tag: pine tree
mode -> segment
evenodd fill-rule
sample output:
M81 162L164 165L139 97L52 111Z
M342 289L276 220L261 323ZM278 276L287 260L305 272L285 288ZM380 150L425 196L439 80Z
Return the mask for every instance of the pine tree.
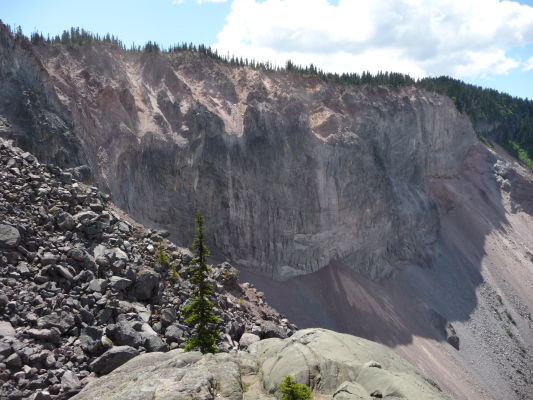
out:
M279 390L281 394L280 400L312 400L311 390L309 386L302 384L297 383L292 376L288 375L284 379L280 385Z
M194 240L193 249L195 252L194 262L196 266L190 279L196 286L193 293L192 302L186 306L184 310L187 317L185 321L195 332L188 340L185 347L185 351L198 349L203 353L214 353L218 351L216 344L220 337L219 332L215 326L221 322L220 318L216 315L213 302L210 299L213 293L213 289L212 285L208 280L208 276L209 268L206 260L210 253L205 244L204 229L204 218L197 210L196 215L197 234Z

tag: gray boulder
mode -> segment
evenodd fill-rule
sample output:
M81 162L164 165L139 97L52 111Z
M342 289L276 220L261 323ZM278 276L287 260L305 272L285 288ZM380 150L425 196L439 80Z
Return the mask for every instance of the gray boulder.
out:
M104 279L94 279L90 281L88 286L88 290L92 292L98 292L102 293L106 290L108 285L108 281Z
M49 314L39 318L37 321L37 327L40 329L47 329L54 328L58 329L61 334L65 333L74 326L76 322L73 314L65 311L58 312L53 312Z
M141 329L137 330L135 325L138 324L140 329L140 322L131 322L126 320L122 320L113 325L108 325L107 329L108 333L115 344L120 345L125 345L134 347L138 347L143 345L145 339L142 335L140 331Z
M53 270L57 275L62 277L66 279L68 281L72 281L74 280L74 276L72 274L69 270L69 269L61 265L58 264L53 266Z
M168 307L161 310L161 317L160 315L161 322L165 324L165 325L169 325L176 321L177 317L177 315L175 307Z
M93 361L89 366L92 371L98 374L103 375L107 374L122 365L136 356L139 355L139 351L132 347L128 346L118 346L112 348ZM99 396L94 398L100 398Z
M459 350L459 345L460 341L458 336L453 326L450 322L447 322L446 327L446 338L447 342L457 350Z
M31 337L38 340L46 341L54 343L58 343L60 340L60 334L58 330L54 328L50 329L29 329L26 333Z
M172 325L168 327L167 327L165 331L165 336L171 341L177 342L183 339L184 335L184 329L176 325Z
M109 287L117 291L122 291L131 286L133 282L129 279L117 276L112 276L109 280Z
M9 321L0 321L0 338L4 337L5 338L14 338L16 334L15 330Z
M73 217L69 213L65 212L60 212L56 217L56 224L60 230L71 230L75 228L76 224L76 223Z
M102 339L103 333L99 328L92 326L88 326L82 329L79 339L81 348L85 351L91 354L97 354L103 351Z
M146 268L139 272L137 276L136 282L133 289L135 297L140 300L148 300L156 293L160 280L160 275L154 271Z
M17 246L20 242L20 234L18 230L14 227L9 225L4 224L0 224L0 248L12 248Z
M239 341L239 348L243 349L247 349L250 345L260 340L259 336L252 333L246 332L241 336L241 337Z
M65 371L61 378L61 384L65 390L69 393L78 392L81 386L81 383L77 376L71 371Z

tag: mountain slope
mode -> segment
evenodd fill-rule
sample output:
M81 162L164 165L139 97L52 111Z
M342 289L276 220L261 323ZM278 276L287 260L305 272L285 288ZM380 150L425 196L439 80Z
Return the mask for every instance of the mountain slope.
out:
M531 313L533 303L531 174L499 148L493 151L478 142L470 120L445 96L413 87L353 87L288 72L276 72L230 65L195 52L163 53L128 52L111 45L33 45L2 32L0 54L0 114L4 119L3 134L45 159L67 166L89 165L93 182L110 194L115 203L147 226L169 229L172 240L183 244L194 234L190 216L197 207L205 213L215 255L238 265L247 278L263 289L272 303L302 326L320 326L360 335L394 347L458 398L531 398L533 343Z

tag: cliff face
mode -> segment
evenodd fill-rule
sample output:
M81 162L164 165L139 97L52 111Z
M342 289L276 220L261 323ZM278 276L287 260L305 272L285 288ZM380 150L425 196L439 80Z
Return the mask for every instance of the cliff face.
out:
M531 399L533 339L532 330L532 282L533 189L531 172L517 165L502 149L490 150L476 140L470 122L456 110L450 98L412 88L350 87L285 73L266 72L224 64L196 53L183 52L172 54L123 52L109 45L65 46L33 46L6 33L0 25L0 134L47 161L70 167L89 164L94 183L111 194L113 201L146 226L169 229L173 241L185 246L193 236L192 214L199 208L207 218L208 246L216 257L228 259L265 292L271 303L301 326L328 327L385 343L425 371L458 399ZM301 274L288 282L272 282L267 276L281 280ZM394 279L380 279L394 272Z
M50 143L19 122L9 103L0 105L0 113L13 122L14 137L30 148L39 148L38 155L68 165L88 163L99 186L109 191L117 204L143 223L168 229L177 243L184 243L193 235L192 214L198 208L206 215L213 252L239 265L281 279L318 270L330 264L344 264L375 279L389 274L397 262L424 263L424 247L435 240L439 223L436 208L428 195L428 182L431 177L453 175L475 137L469 121L457 111L449 98L411 88L395 89L341 86L285 73L271 73L222 64L196 53L146 54L123 52L103 45L78 47L44 46L14 50L3 45L2 86L13 88L13 96L31 105L24 108L38 121L45 109L51 125L73 140L63 142L60 135ZM28 78L29 70L36 78Z

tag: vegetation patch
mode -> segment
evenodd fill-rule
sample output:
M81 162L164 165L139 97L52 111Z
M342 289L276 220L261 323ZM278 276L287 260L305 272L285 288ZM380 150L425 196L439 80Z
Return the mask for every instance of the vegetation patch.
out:
M304 384L300 384L296 382L292 376L288 375L283 380L279 387L279 390L281 395L280 400L312 400L311 388Z

